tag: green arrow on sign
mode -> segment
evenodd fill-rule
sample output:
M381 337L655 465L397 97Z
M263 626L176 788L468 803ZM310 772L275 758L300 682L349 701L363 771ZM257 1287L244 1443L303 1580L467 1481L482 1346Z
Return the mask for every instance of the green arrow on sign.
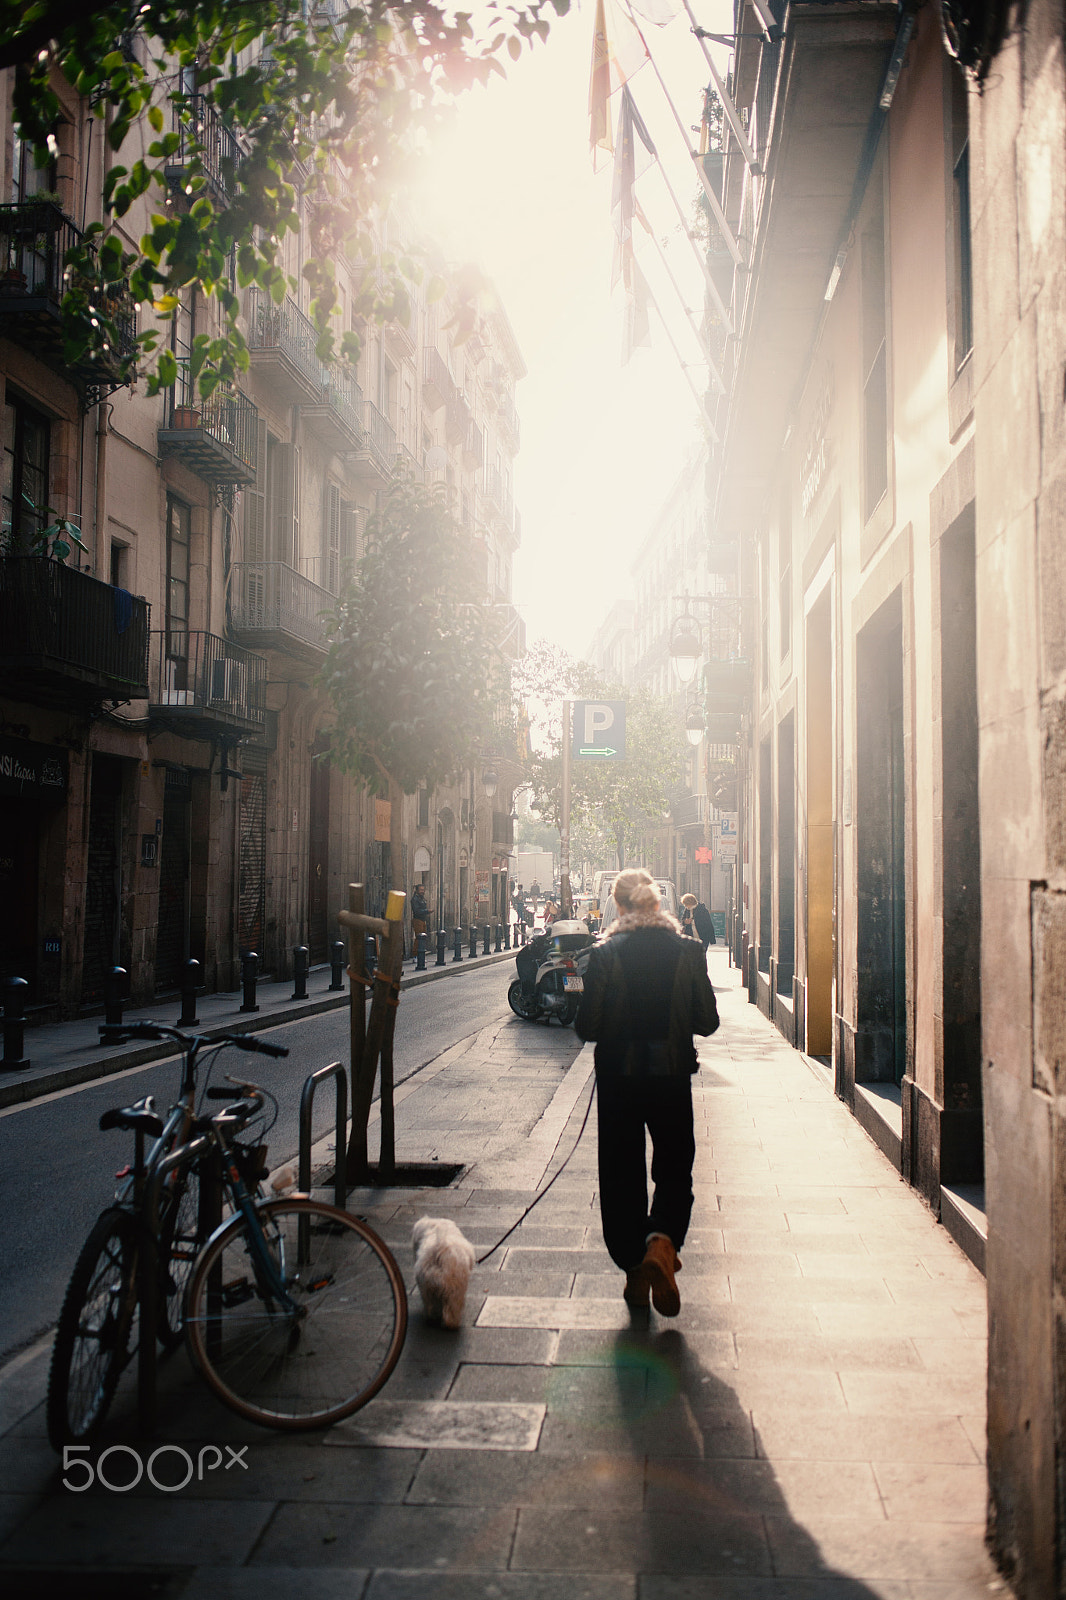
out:
M578 752L580 756L599 756L603 757L612 756L618 753L613 747L594 747L581 747Z

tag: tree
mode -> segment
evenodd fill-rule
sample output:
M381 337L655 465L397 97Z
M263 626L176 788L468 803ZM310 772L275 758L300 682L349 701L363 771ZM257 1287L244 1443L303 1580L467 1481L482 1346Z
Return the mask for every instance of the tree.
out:
M599 683L589 693L600 699L626 699L626 756L619 760L593 762L577 760L572 763L571 792L571 826L599 828L611 839L620 871L627 863L627 857L647 827L661 821L669 806L671 795L683 777L686 747L683 731L673 710L647 692ZM561 718L550 733L548 750L534 756L531 765L535 807L547 820L561 821L562 781Z
M366 264L365 287L353 309L367 318L407 320L407 282L422 273L415 259L376 259L368 219L387 202L418 133L431 129L442 99L498 71L505 46L512 58L549 32L545 12L565 13L570 0L528 0L514 8L492 3L479 12L482 28L476 34L471 16L430 0L243 0L107 0L91 5L67 0L5 0L0 17L0 67L15 67L13 120L41 167L56 157L60 102L54 73L60 73L103 119L107 151L103 220L89 224L84 244L70 251L63 309L68 361L91 349L120 350L119 313L127 291L147 312L124 376L149 359L151 389L174 382L177 366L160 333L186 291L195 286L220 308L220 332L198 336L191 359L203 395L248 366L247 350L238 326L239 290L255 282L279 303L294 285L278 264L284 237L299 228L301 192L312 233L306 267L322 360L335 354L329 318L336 301L332 263L341 245ZM358 335L345 329L338 351L344 357L357 355ZM148 228L131 249L130 234L144 201ZM212 166L221 167L224 195L206 179ZM182 172L178 195L170 180L177 165Z
M389 801L392 886L402 887L402 798L424 783L433 788L457 776L492 738L498 711L508 692L501 657L491 648L495 617L492 608L469 598L485 589L477 573L477 547L448 511L443 488L401 479L392 484L367 526L367 548L332 619L327 657L320 677L337 715L330 748L333 761Z

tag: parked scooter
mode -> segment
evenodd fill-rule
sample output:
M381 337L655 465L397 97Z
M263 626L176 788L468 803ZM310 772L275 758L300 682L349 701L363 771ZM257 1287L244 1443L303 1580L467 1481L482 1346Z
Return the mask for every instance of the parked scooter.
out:
M583 978L594 941L585 924L579 921L559 920L519 950L516 960L519 975L508 988L508 1001L515 1014L524 1020L550 1022L554 1016L563 1026L571 1026L576 1016L583 987Z

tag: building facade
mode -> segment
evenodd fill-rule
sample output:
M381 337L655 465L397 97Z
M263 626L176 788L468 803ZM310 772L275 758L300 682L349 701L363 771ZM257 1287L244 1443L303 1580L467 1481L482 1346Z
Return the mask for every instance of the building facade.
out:
M511 602L511 561L520 536L511 476L520 435L514 387L526 370L505 313L489 289L480 293L473 335L457 343L447 322L457 303L456 282L439 304L416 292L409 322L361 323L354 310L364 271L339 251L337 334L354 327L363 342L357 369L319 361L306 303L244 291L243 323L251 365L239 384L202 400L189 377L194 338L213 329L212 307L190 292L164 334L178 365L178 384L157 397L118 383L106 362L69 368L58 329L65 249L101 211L103 170L90 109L62 82L55 169L36 171L11 128L9 83L3 95L3 178L10 200L0 208L0 383L6 428L1 570L0 800L7 842L0 865L5 917L1 973L24 978L40 1016L67 1015L100 1002L109 970L121 965L134 1001L176 988L191 957L208 989L238 987L242 952L256 951L262 972L287 973L297 945L324 961L350 881L365 883L369 908L381 909L388 888L389 808L328 764L329 704L317 681L332 609L360 555L368 518L396 475L441 483L482 556L481 593L498 622L485 650L522 651L522 625ZM510 791L520 778L513 748L485 749L479 764L448 789L405 798L405 885L424 881L438 927L496 920L507 906L506 859L511 842ZM207 106L205 182L223 205L241 151ZM416 237L417 219L390 219L378 228L382 248ZM298 278L311 230L289 238L284 268ZM168 174L172 204L183 205L185 160L179 146ZM79 530L66 560L55 560L57 516ZM489 801L482 776L496 770L496 798ZM135 127L127 141L138 146L153 135Z
M734 336L724 343L729 392L712 416L722 442L712 458L714 538L737 544L741 581L753 604L749 679L737 697L744 887L732 940L753 1000L824 1070L836 1091L987 1275L989 1303L989 1543L1013 1587L1028 1600L1062 1594L1066 1585L1065 1178L1061 1108L1064 865L1062 519L1066 76L1061 5L985 6L946 0L940 9L848 4L775 6L768 38L753 7L739 5L731 86L755 150L751 166L727 133L720 193L744 260L727 284Z

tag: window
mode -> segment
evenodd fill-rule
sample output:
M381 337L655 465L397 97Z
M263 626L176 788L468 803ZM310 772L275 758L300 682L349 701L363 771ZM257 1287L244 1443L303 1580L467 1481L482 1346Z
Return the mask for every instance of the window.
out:
M954 375L958 374L972 352L973 333L971 226L969 171L969 126L967 88L962 73L952 67L951 74L952 198L953 234L954 338Z
M11 199L14 204L22 203L43 192L55 192L57 181L57 165L54 159L41 168L34 166L33 147L16 134L13 141L12 160L12 178Z
M863 400L863 517L868 520L886 493L888 484L888 402L885 231L882 171L877 169L870 184L871 205L861 236L861 317Z
M50 425L47 418L9 393L4 412L2 506L2 531L0 541L6 551L28 553L40 533L48 524Z
M188 657L189 591L189 558L191 513L188 505L172 496L167 496L167 535L166 539L167 583L165 600L166 622L166 652L168 661L181 664L182 670L171 673L170 687L181 689L185 688L184 667Z
M422 828L429 828L429 790L424 787L417 790L417 827Z

